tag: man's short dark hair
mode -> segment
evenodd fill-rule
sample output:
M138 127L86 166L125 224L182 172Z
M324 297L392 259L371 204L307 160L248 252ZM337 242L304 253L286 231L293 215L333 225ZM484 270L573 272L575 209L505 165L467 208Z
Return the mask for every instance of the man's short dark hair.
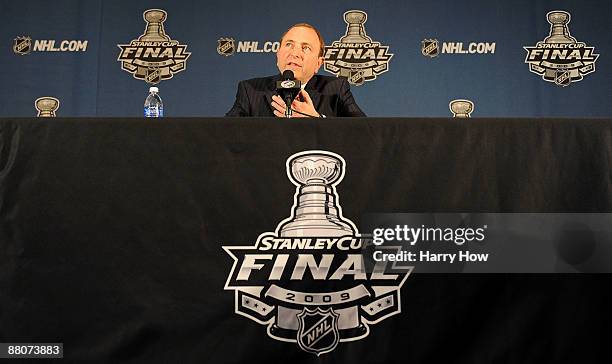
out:
M318 29L311 25L312 24L304 23L299 23L292 26L285 31L281 37L280 42L282 46L282 41L285 35L292 29L298 27L303 27L308 28L314 30L318 37L320 44L319 57L323 57L324 52L325 44L324 40L321 34L318 30Z

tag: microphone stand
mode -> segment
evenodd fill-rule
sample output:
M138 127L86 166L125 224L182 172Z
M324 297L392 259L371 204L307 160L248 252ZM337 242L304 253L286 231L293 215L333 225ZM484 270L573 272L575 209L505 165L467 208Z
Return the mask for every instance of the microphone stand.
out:
M321 116L316 116L300 112L291 108L292 101L290 95L289 96L285 98L286 107L284 116L286 117L284 118L290 118L292 117L292 113L295 112L298 114L311 118L321 118Z
M289 96L285 98L286 107L285 112L285 118L291 118L292 114L292 110L291 105L292 101L290 95Z

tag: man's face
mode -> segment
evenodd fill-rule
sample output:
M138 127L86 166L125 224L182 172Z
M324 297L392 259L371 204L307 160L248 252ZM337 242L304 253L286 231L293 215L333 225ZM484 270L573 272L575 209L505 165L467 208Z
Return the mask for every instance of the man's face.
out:
M323 62L323 58L319 57L320 43L316 32L312 29L304 27L294 27L289 30L282 39L277 55L277 65L281 74L286 70L292 70L296 78L305 84L318 71Z

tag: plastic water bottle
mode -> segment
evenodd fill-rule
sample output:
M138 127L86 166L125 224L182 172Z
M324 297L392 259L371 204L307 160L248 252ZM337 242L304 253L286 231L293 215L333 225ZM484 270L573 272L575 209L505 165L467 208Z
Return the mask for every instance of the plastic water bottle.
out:
M163 103L158 93L159 91L157 87L150 87L149 92L150 92L145 101L144 106L144 117L163 117Z

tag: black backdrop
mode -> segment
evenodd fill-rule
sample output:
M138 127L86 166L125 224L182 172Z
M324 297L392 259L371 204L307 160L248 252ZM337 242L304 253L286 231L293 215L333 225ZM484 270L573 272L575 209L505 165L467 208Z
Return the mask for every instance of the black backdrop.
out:
M294 190L285 173L286 158L307 148L329 150L342 155L347 163L346 175L338 190L344 214L357 223L366 212L612 212L612 124L609 120L447 119L370 119L311 121L204 119L165 119L163 123L134 119L41 120L4 118L0 123L0 342L64 342L65 358L111 361L166 362L436 362L449 357L455 362L593 362L604 350L605 319L609 317L609 276L589 274L518 275L412 274L402 289L402 313L377 324L366 339L339 345L334 351L319 357L301 350L297 345L275 341L266 336L265 327L234 313L234 294L222 289L232 264L221 245L252 245L260 233L273 230L278 222L289 216Z

